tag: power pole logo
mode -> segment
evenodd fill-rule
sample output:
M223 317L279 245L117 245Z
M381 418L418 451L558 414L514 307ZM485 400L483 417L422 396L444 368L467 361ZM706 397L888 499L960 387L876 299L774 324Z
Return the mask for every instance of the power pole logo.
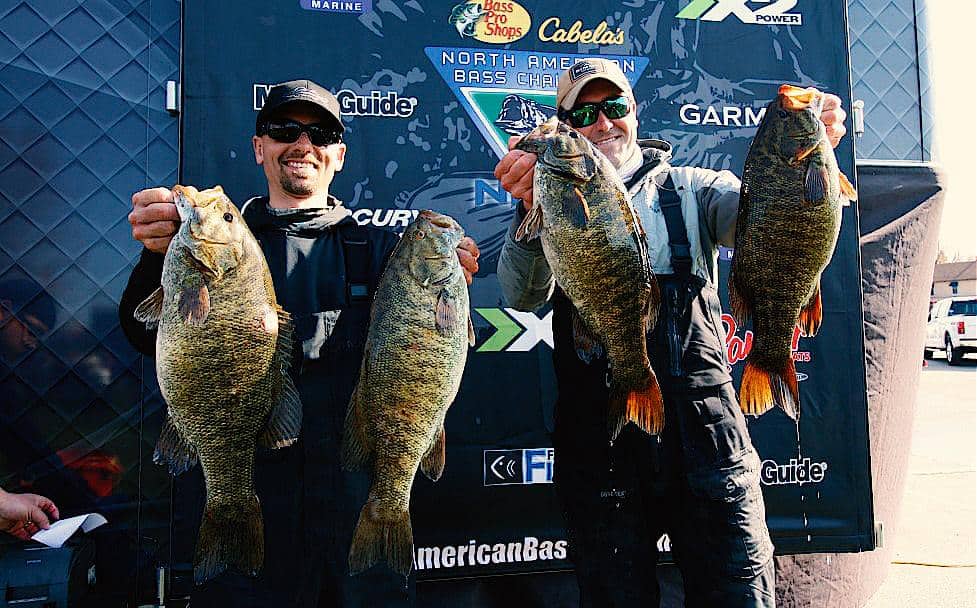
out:
M802 14L786 12L796 7L797 0L693 0L677 14L676 18L683 19L720 22L733 15L745 24L766 25L802 25ZM765 5L760 8L753 10L746 5Z

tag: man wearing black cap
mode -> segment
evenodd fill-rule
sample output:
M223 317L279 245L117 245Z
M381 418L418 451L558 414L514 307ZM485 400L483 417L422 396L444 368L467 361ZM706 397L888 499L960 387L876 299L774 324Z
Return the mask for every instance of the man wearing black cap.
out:
M280 304L293 316L296 340L295 363L292 367L304 407L301 438L295 446L273 451L258 450L254 478L264 514L266 545L263 569L255 579L227 572L194 591L192 603L207 606L250 606L369 607L414 605L413 578L405 579L380 564L352 578L347 573L347 553L358 513L367 496L368 474L342 471L339 457L344 415L359 369L369 318L369 308L382 270L398 238L391 232L356 224L349 210L328 191L335 173L342 169L346 151L339 105L332 93L307 79L274 85L257 117L253 145L256 163L263 168L268 184L268 195L249 199L242 207L243 216L265 252ZM170 191L164 187L135 192L130 220L134 237L146 247L131 276L120 305L120 320L127 337L143 354L154 355L156 334L132 318L135 307L159 285L164 252L180 223ZM189 483L176 478L185 513L177 513L177 525L186 520L180 538L193 540L203 501L203 481L196 467ZM469 282L477 267L478 250L472 239L465 239L457 251Z
M716 263L719 245L733 246L741 182L730 172L669 165L672 145L660 140L638 140L637 104L630 83L616 63L605 59L583 59L560 75L557 93L558 116L597 146L614 166L628 189L645 232L648 257L663 293L657 324L649 341L649 356L661 385L665 403L665 424L660 436L648 436L631 424L613 442L607 434L608 364L604 357L585 364L577 355L573 339L573 305L557 287L539 242L517 242L513 237L531 205L536 155L511 149L494 171L504 188L524 203L518 207L499 259L498 278L508 304L520 310L533 310L550 300L553 308L554 367L558 388L553 439L555 449L554 482L563 506L582 608L657 607L661 598L656 576L659 537L669 534L672 555L684 578L685 605L691 608L771 608L774 604L773 548L767 528L759 478L759 462L733 389L724 349ZM825 95L821 116L828 139L836 146L845 132L845 115L837 96Z

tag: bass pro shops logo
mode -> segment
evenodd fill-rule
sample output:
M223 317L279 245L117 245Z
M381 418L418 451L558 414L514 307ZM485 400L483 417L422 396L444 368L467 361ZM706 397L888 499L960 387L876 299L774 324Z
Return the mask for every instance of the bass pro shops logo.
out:
M471 0L457 5L452 10L447 22L454 26L462 38L468 37L491 44L507 44L520 39L529 31L531 24L529 13L520 5L514 1L486 0Z
M802 25L802 15L798 13L791 13L787 12L796 6L798 0L693 0L677 14L675 18L717 22L723 21L732 15L745 24L764 25ZM764 5L754 10L746 5L758 6Z

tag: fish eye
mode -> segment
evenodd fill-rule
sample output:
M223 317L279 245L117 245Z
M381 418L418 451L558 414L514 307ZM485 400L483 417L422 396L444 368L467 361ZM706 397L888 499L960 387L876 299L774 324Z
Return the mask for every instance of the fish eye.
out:
M785 118L789 115L787 111L783 109L778 109L778 114L780 118Z
M425 238L425 234L422 230L419 230L415 231L414 236L413 238L418 241L419 241Z
M223 214L223 219L227 222L232 222L234 218L232 214L229 212L227 212Z

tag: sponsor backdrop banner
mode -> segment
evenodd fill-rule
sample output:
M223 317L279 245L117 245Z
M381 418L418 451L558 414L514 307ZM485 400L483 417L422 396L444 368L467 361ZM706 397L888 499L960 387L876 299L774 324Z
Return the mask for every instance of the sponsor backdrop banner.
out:
M345 115L348 155L330 191L348 204L358 221L400 232L420 209L430 208L455 216L482 247L481 270L471 291L477 338L459 395L447 418L447 467L438 484L418 480L412 505L419 576L433 578L568 568L566 538L552 483L554 453L549 440L555 392L551 362L552 336L548 309L526 314L505 306L494 270L515 203L491 175L510 135L522 134L555 112L555 87L559 73L582 57L599 56L616 60L634 85L641 137L660 137L674 144L674 163L740 171L761 113L783 82L835 91L851 107L844 1L802 0L687 0L610 2L414 1L241 0L230 5L209 0L185 4L182 181L200 186L220 183L238 203L266 191L263 173L255 166L250 137L270 83L308 77L335 91ZM779 552L856 551L873 548L856 206L845 207L841 238L822 285L826 319L816 339L795 338L795 356L804 407L799 429L777 409L749 422L761 460L768 519ZM728 354L737 380L753 334L724 314ZM848 137L837 150L842 171L854 178L852 141ZM723 251L720 275L724 286L730 252Z

